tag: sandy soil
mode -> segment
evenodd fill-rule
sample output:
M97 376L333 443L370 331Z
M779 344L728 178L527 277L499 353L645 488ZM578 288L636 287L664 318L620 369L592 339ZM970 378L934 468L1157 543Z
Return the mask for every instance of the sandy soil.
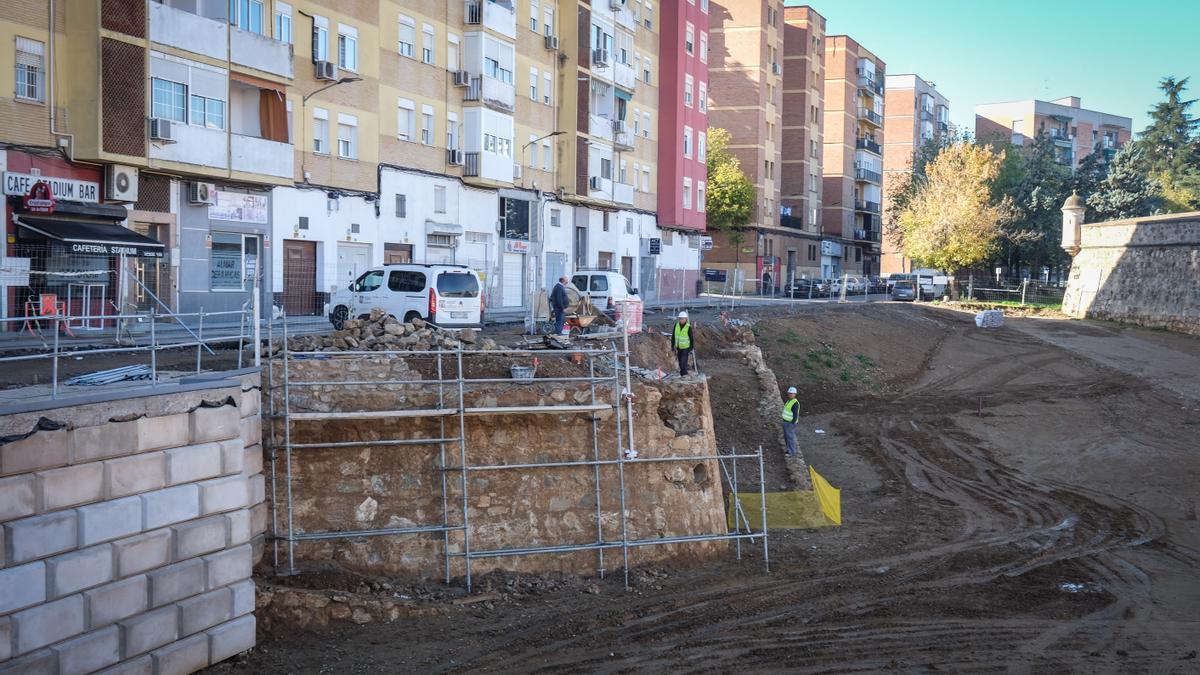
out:
M760 312L753 333L782 386L796 382L804 408L802 447L808 460L842 490L844 527L771 533L771 573L763 572L760 547L743 547L744 556L699 566L638 571L628 592L617 578L503 590L491 602L456 605L440 599L441 614L317 632L275 631L247 655L214 670L248 672L435 672L488 670L525 672L760 671L848 672L852 671L1195 672L1200 668L1200 524L1197 520L1200 403L1154 381L1154 375L1093 360L1087 340L1056 345L1015 326L981 331L963 314L889 303L860 307L825 306L782 318ZM742 447L779 445L773 420L764 420L744 398L753 386L733 360L707 355L700 365L710 378L719 443ZM1149 339L1074 321L1044 330L1109 331L1105 341L1138 339L1137 350L1169 349L1170 358L1195 357L1195 341Z

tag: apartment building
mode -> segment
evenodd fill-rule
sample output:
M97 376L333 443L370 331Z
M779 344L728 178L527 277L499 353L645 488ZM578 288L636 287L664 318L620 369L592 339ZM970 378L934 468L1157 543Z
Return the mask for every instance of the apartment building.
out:
M1024 145L1043 135L1053 139L1057 162L1074 169L1087 156L1093 152L1102 152L1107 161L1132 136L1132 118L1082 108L1080 97L1070 96L1051 101L1031 100L1000 103L981 104L976 106L976 137L980 140L1010 141L1017 145Z
M823 201L821 259L822 276L839 276L843 274L875 275L879 273L882 201L885 88L885 63L852 38L844 35L826 37L825 44L823 179Z
M911 163L915 150L928 141L950 131L949 102L936 88L935 84L915 74L886 75L885 84L883 167L883 219L884 227L880 268L882 274L912 271L911 261L904 257L894 239L887 236L885 227L894 221L889 197L897 180L911 171Z
M710 7L709 126L723 128L730 133L729 151L740 160L742 170L756 188L755 206L743 234L743 242L734 247L725 233L714 233L714 250L705 256L705 267L716 270L715 277L742 291L771 290L779 285L779 256L793 247L794 231L780 226L780 149L782 141L782 108L784 37L781 2L774 0L713 0Z

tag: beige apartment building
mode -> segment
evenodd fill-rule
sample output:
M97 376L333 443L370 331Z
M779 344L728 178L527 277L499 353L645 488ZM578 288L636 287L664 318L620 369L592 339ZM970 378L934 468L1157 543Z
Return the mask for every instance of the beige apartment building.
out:
M832 277L847 274L875 275L879 273L883 170L882 149L885 138L883 124L885 92L885 62L847 35L827 36L825 43L823 178L823 205L821 259L822 277Z
M898 179L911 172L913 155L916 149L926 142L950 131L949 102L936 88L935 84L915 74L886 75L885 88L883 162L883 222L882 250L879 272L885 275L898 272L911 272L912 263L901 254L895 241L887 236L887 228L893 221L895 215L891 210L890 196Z
M1040 136L1047 136L1054 141L1057 162L1075 169L1081 160L1093 152L1102 152L1107 161L1132 136L1132 118L1082 108L1080 97L1069 96L1051 101L1031 100L976 105L976 138L982 141L998 140L1023 145Z

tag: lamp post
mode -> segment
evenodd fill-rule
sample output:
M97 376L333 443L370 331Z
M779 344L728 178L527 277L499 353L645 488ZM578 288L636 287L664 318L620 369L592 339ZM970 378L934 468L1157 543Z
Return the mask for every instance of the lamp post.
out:
M565 131L558 130L531 140L522 146L521 153L521 161L523 165L525 161L525 154L529 147L543 140L560 135L565 134ZM526 186L524 178L522 181L522 187Z
M306 141L305 130L307 124L306 109L306 105L308 100L317 94L339 85L361 81L360 77L353 76L349 77L343 77L323 87L317 89L307 94L302 97L301 124L302 179L307 184L308 178L306 168L306 154L307 150L303 147Z
M537 236L532 252L535 263L535 273L530 280L529 299L529 325L531 334L536 333L536 316L535 311L536 291L542 285L541 280L543 269L542 252L544 244L544 230L542 213L545 200L538 190L537 225ZM565 131L557 130L531 140L523 145L521 151L521 163L525 164L525 154L529 147L543 140L564 134ZM523 173L522 188L527 184Z

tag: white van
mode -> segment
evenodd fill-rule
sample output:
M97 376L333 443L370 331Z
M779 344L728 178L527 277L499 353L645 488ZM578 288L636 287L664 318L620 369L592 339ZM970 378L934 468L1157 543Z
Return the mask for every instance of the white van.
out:
M593 307L602 312L611 313L616 309L616 302L628 300L641 301L637 288L632 288L624 276L617 272L609 270L578 270L571 278L571 282L583 295L587 296Z
M465 265L427 265L405 263L386 265L368 270L346 288L338 291L333 295L327 308L327 315L335 329L340 329L347 318L360 318L368 316L373 308L381 308L398 320L407 322L417 317L446 328L480 327L483 319L483 296L482 285L476 273Z

